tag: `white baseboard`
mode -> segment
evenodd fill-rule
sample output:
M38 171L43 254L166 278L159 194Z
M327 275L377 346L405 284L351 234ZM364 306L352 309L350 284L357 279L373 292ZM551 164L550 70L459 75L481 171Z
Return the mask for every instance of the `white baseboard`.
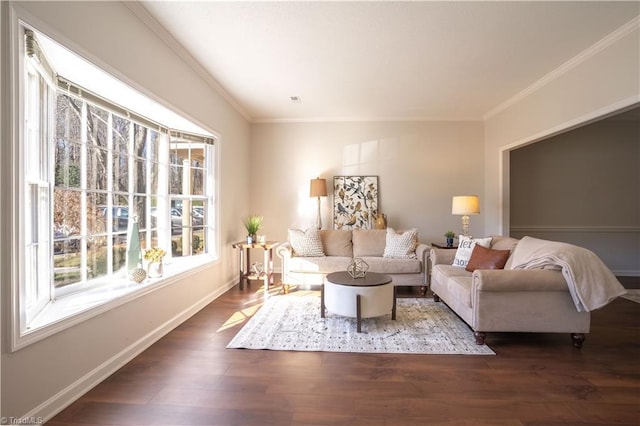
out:
M235 280L232 280L176 315L157 328L130 345L65 388L22 416L21 418L43 418L45 422L49 420L130 361L168 333L202 309L236 284Z

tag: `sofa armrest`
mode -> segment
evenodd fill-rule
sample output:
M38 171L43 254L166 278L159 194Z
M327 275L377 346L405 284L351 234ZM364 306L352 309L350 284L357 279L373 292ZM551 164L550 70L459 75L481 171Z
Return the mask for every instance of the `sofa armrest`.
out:
M289 242L285 242L277 246L276 251L277 255L281 257L284 260L292 257L293 255L293 250L291 245Z
M527 270L518 269L520 270L477 270L473 272L473 292L493 292L538 291L568 291L568 287L565 279L561 272L556 270L533 269Z
M428 262L430 254L430 246L427 245L422 243L418 243L418 244L415 251L417 259L421 261L422 269L423 273L427 271Z
M430 258L432 266L439 264L449 264L449 265L453 264L457 250L449 249L444 249L432 248L430 252Z

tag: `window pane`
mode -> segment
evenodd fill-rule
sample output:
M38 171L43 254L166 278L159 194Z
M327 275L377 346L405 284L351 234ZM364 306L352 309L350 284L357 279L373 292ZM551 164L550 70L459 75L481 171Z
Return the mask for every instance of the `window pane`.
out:
M112 267L114 272L118 271L126 265L126 238L116 236L112 238L113 250L113 256Z
M55 185L59 187L69 187L78 188L80 187L81 149L80 145L74 143L68 142L63 139L58 139L55 152Z
M112 119L113 137L113 148L114 154L124 155L128 155L129 133L130 135L131 122L124 118L114 115Z
M113 177L113 190L116 192L128 192L128 171L129 167L128 163L129 157L128 155L113 154L113 159L112 169Z
M81 228L81 192L71 189L64 189L54 188L54 207L53 222L54 236L61 238L80 234Z
M171 165L170 168L170 175L169 179L170 189L170 194L182 194L182 177L183 167L179 166L175 166Z
M103 234L107 231L107 212L106 208L107 200L107 193L87 192L87 234L93 236Z
M54 254L54 287L59 288L71 284L80 282L82 280L81 267L81 259L78 239L72 242L69 242L69 246L64 245L60 248L64 251L58 254Z
M108 138L108 119L109 113L101 108L92 105L88 105L87 112L87 144L91 146L98 147L105 149L107 148Z
M87 180L86 187L89 189L94 189L107 190L107 171L106 167L107 163L107 151L101 149L91 148L88 149L87 168Z
M147 228L147 198L149 197L137 195L133 197L134 201L134 209L132 213L132 218L137 217L139 228L142 230Z
M144 155L148 160L156 162L159 160L158 143L159 145L159 134L152 130L148 131L149 136L147 139L145 144Z
M108 271L107 268L107 252L106 241L98 241L87 250L87 278L90 279L101 277L106 275Z
M56 140L65 142L79 144L81 143L81 125L82 101L65 95L57 95L56 126Z
M205 195L204 189L205 191L204 184L204 178L205 174L203 169L191 168L191 195Z

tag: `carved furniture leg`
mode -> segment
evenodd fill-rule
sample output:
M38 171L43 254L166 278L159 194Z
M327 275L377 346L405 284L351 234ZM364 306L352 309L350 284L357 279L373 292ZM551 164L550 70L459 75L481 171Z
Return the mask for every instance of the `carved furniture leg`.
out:
M486 336L486 333L477 331L474 331L474 335L475 339L477 345L484 345L484 341Z
M584 333L572 333L571 336L572 341L574 347L579 349L581 348L584 341L585 341L586 337Z

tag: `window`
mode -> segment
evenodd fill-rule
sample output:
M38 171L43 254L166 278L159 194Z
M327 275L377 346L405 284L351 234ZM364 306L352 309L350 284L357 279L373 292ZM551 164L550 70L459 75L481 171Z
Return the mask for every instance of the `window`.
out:
M215 225L215 145L213 136L171 129L170 123L160 123L146 117L145 111L124 109L120 101L89 91L80 84L55 73L39 40L46 38L30 29L22 28L24 39L20 88L24 101L21 137L24 142L19 161L25 214L20 231L23 261L18 263L19 274L22 278L18 289L19 331L21 337L48 323L37 320L55 299L74 297L119 282L123 288L131 284L127 272L127 244L134 220L138 225L141 248L159 247L165 250L167 262L174 265L194 265L193 259L209 260L216 254Z

